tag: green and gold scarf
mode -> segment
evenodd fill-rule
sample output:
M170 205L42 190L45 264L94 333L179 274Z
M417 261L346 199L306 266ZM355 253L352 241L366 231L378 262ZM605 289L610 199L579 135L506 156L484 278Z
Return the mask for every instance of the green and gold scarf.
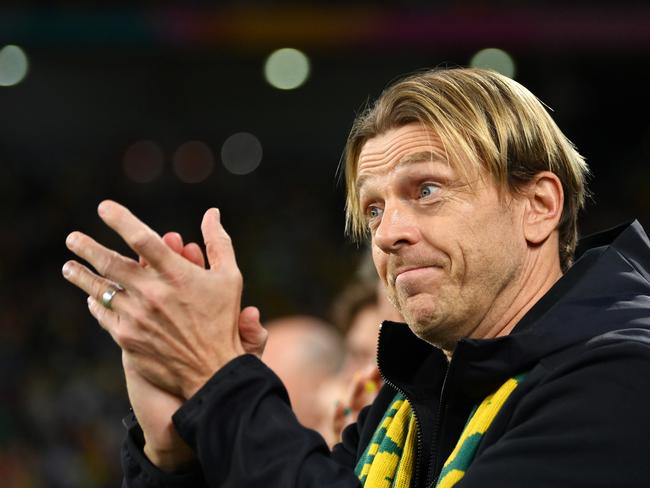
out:
M369 444L354 470L364 488L406 488L410 486L414 465L417 425L409 401L399 392L382 419ZM454 449L445 463L436 484L436 488L451 488L462 479L473 459L482 437L510 395L523 380L525 375L519 375L508 380L496 391L484 399L471 413L468 421Z

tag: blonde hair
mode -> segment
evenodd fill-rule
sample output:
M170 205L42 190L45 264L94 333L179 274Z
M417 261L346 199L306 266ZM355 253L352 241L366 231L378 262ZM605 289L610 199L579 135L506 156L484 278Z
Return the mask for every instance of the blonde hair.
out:
M357 164L361 150L366 141L391 129L418 122L432 129L441 140L450 162L454 166L467 169L467 163L480 166L490 174L500 187L514 193L541 171L551 171L560 179L564 193L564 205L559 226L559 252L562 269L566 270L571 265L577 240L577 214L584 205L587 194L586 179L589 173L588 166L573 144L562 133L538 99L523 86L511 79L492 71L468 68L436 69L409 76L386 89L375 103L358 116L354 123L347 141L344 159L347 190L346 215L346 229L355 239L360 240L367 235L364 212L360 205L356 186Z

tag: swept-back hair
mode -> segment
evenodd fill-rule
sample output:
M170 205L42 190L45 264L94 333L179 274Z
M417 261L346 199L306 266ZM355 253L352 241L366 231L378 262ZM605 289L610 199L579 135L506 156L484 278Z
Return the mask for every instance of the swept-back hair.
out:
M564 191L564 204L559 225L559 251L561 267L565 272L571 264L577 240L577 214L584 205L587 194L586 180L589 173L588 166L575 147L560 130L539 100L528 90L516 81L492 71L468 68L436 69L409 76L387 88L375 103L358 116L354 123L347 141L344 158L347 191L346 212L346 230L358 241L367 236L364 212L360 205L356 184L358 159L365 142L392 129L416 122L432 129L441 140L450 164L462 171L470 170L468 165L480 166L492 176L500 189L515 192L541 171L551 171L559 177Z

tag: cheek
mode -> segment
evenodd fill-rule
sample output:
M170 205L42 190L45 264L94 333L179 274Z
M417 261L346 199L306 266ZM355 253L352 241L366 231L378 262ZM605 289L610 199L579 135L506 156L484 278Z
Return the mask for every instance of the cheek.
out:
M386 284L386 276L387 258L388 258L387 254L381 251L377 246L373 244L372 247L372 256L375 267L380 278Z
M501 215L486 215L483 221L484 225L474 229L472 249L467 252L469 262L468 267L483 285L489 286L495 282L501 283L505 279L511 279L512 270L520 264L522 251L517 226L513 224L509 216L502 213Z

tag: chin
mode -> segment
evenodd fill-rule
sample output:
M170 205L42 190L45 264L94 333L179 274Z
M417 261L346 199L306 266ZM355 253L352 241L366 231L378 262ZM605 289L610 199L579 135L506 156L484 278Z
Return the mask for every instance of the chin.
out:
M448 318L438 307L432 306L430 298L427 306L421 306L417 307L411 306L405 308L403 315L409 327L414 334L426 342L434 346L447 350L453 349L459 338L457 328L452 326Z
M435 309L429 306L430 307L409 307L403 311L403 315L411 330L419 337L425 339L425 336L429 336L431 332L440 328L441 321Z

